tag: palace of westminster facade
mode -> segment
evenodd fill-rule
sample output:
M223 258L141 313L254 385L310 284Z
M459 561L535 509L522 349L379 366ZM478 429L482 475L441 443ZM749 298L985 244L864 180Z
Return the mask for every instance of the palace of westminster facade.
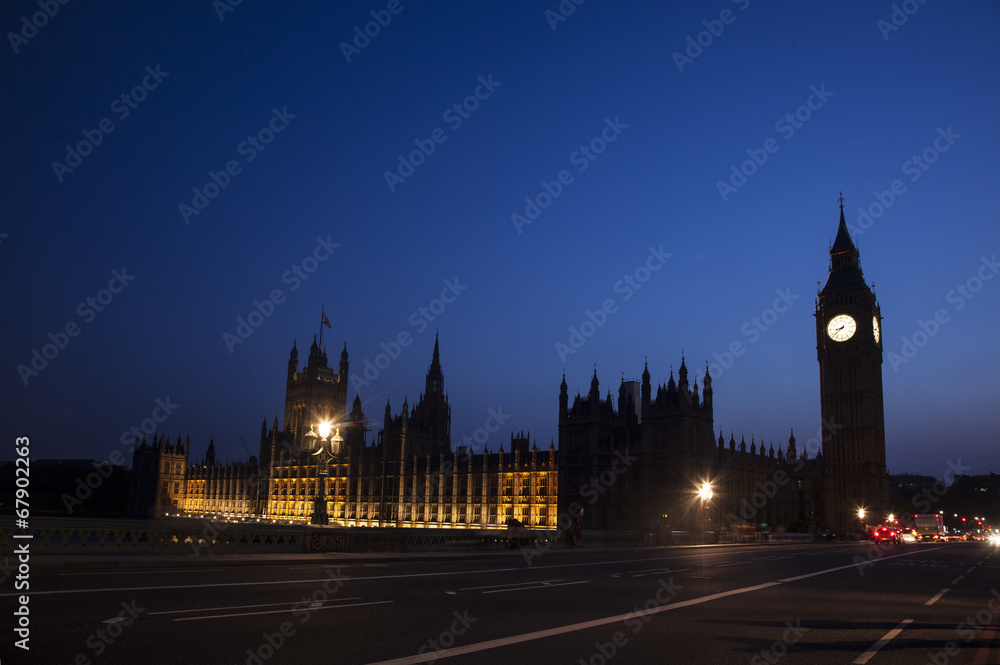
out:
M405 400L396 416L388 403L375 441L367 442L368 422L357 395L348 411L348 355L345 343L336 372L329 365L325 350L314 341L302 370L294 343L288 363L283 425L262 423L258 455L239 463L218 464L212 442L201 462L191 463L189 441L168 441L165 435L135 442L129 512L134 517L155 518L171 515L236 519L255 518L297 522L321 521L346 526L502 528L511 518L538 530L561 528L580 515L589 529L642 531L661 520L676 529L727 528L741 523L804 528L858 529L858 508L880 515L888 505L881 369L882 353L879 306L861 271L858 252L847 229L841 204L840 226L830 252L829 279L815 301L822 423L816 436L800 447L792 434L785 446L715 436L712 380L706 368L700 390L682 358L677 377L654 387L647 366L640 381L621 381L616 400L609 391L602 399L595 370L588 395L570 399L564 376L559 393L558 444L540 450L525 434L514 434L494 452L451 448L450 415L437 338L422 395L411 409ZM697 490L709 482L713 498L698 497ZM333 423L334 431L316 433L320 421Z

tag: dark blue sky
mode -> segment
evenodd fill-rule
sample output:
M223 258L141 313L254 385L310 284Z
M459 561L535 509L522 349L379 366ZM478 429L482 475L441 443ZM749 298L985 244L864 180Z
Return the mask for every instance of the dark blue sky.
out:
M957 459L977 474L996 470L999 285L993 260L1000 251L995 196L1000 150L997 122L1000 6L992 2L905 4L911 15L887 2L771 4L761 2L639 3L585 2L563 21L552 20L559 2L242 3L224 14L207 0L195 3L69 3L45 21L36 2L7 2L0 16L6 39L1 53L3 214L0 263L4 287L3 439L31 435L35 457L109 458L126 430L157 414L157 400L177 405L161 425L171 437L190 435L196 460L213 437L222 459L245 458L241 436L255 449L262 418L282 417L286 363L293 339L307 349L324 305L334 328L323 335L334 363L345 340L366 413L380 420L388 396L395 411L419 395L438 330L455 443L476 432L494 408L511 415L502 431L527 430L543 446L556 437L558 387L564 370L571 394L587 391L596 362L603 392L641 374L645 357L657 384L685 357L701 383L706 360L713 363L716 429L784 444L792 425L801 441L819 428L820 401L813 310L818 280L825 281L841 190L868 281L874 283L884 317L886 438L889 471L943 475ZM361 372L401 332L413 341L375 377ZM281 295L245 341L226 337L277 289ZM35 375L18 369L50 342L49 333L66 346ZM607 312L582 345L571 334L608 302ZM344 55L374 13L388 25ZM745 352L725 367L720 360L736 341ZM919 322L942 319L928 336Z

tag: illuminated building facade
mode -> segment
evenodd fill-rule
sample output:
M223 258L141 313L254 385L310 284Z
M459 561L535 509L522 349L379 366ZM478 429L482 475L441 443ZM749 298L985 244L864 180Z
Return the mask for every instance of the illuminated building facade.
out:
M862 507L873 517L883 514L888 505L881 375L881 314L873 293L863 280L857 251L848 232L841 207L840 227L830 251L830 275L816 302L817 343L823 423L816 435L799 447L792 435L785 448L762 441L715 437L712 379L706 367L700 390L682 357L677 377L653 387L647 365L640 381L622 381L616 397L601 398L596 368L586 397L576 396L571 406L565 376L559 389L559 447L540 450L525 435L514 435L495 452L451 448L451 408L446 394L437 338L422 394L411 409L406 399L395 416L388 401L376 439L368 442L369 422L358 396L347 410L348 354L345 344L336 373L329 365L325 350L313 341L305 367L300 370L297 346L293 344L288 365L283 429L276 418L261 427L259 455L241 463L218 465L211 442L203 462L188 465L188 442L136 441L129 512L142 518L176 514L219 517L253 517L308 522L323 504L330 523L350 526L449 527L501 527L513 518L532 528L552 529L582 515L587 529L649 531L665 524L679 530L726 530L739 524L851 530L864 526L857 516ZM317 431L322 422L333 423L329 432Z
M533 528L555 528L558 457L553 444L541 451L525 433L514 435L495 452L473 452L463 445L453 451L450 440L450 414L437 338L422 394L412 410L405 399L400 413L394 416L388 402L375 442L367 443L368 422L358 396L348 412L346 402L349 361L345 344L337 373L329 368L326 353L314 341L305 367L299 371L297 346L293 345L288 366L284 429L279 428L277 418L261 427L259 455L244 462L219 464L212 441L202 462L188 465L188 445L152 446L143 441L136 444L134 455L134 490L130 505L133 516L160 517L170 514L231 518L259 518L307 523L313 515L317 493L322 492L331 525L364 526L502 528L511 518ZM319 447L332 445L335 436L341 437L323 475ZM317 436L317 424L327 420L334 426L325 442Z

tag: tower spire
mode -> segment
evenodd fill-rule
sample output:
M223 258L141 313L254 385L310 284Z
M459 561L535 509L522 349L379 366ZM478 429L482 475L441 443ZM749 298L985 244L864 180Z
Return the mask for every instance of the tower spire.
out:
M443 395L443 372L441 368L439 353L439 344L438 335L436 332L435 337L435 343L432 357L432 361L427 373L425 381L425 395Z

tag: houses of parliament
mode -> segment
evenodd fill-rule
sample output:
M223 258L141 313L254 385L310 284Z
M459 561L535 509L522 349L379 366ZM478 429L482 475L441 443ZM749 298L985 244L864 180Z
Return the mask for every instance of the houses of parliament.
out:
M580 516L588 529L642 531L659 522L676 529L727 529L744 523L801 530L820 528L851 530L863 527L858 510L881 516L888 506L881 366L882 362L881 313L874 293L864 280L857 249L848 232L841 203L839 227L830 251L828 280L817 296L815 310L822 421L802 444L791 431L786 442L747 441L715 432L712 379L706 367L700 383L682 356L677 374L654 386L648 365L638 381L624 381L602 396L596 369L587 394L571 397L564 375L558 395L558 444L540 448L527 434L513 434L493 452L450 445L451 408L445 390L439 343L436 339L423 391L412 408L405 399L395 415L388 401L374 439L358 395L348 410L348 352L345 344L336 369L330 366L326 350L313 340L302 368L296 343L288 358L283 424L262 422L258 455L237 463L218 463L211 441L201 460L191 462L189 441L170 441L163 435L135 442L129 510L133 517L157 518L169 515L238 519L251 518L357 526L502 528L512 519L537 530L563 528Z

